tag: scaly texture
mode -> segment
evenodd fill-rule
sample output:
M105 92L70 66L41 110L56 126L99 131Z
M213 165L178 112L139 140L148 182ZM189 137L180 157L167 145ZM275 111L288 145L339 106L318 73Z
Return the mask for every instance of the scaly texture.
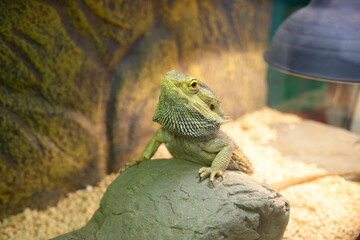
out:
M196 77L183 74L175 70L173 70L167 73L161 84L161 92L153 120L161 124L163 128L160 128L149 142L140 158L132 162L127 164L126 168L151 158L159 147L161 143L164 143L172 155L176 158L197 162L211 167L204 167L199 170L200 179L209 177L213 186L215 176L221 177L226 168L239 170L248 174L252 174L252 165L246 156L229 137L219 130L220 124L226 122L224 115L220 109L220 100L210 88Z
M160 123L166 130L172 133L192 137L202 137L217 134L220 124L224 122L223 114L219 113L219 111L215 112L219 107L218 106L220 102L217 97L206 85L199 81L196 77L184 75L177 71L174 70L167 73L161 85L161 92L159 100L153 119L153 121ZM187 87L186 83L195 85L193 86ZM192 96L196 94L198 98ZM210 109L211 105L214 109Z

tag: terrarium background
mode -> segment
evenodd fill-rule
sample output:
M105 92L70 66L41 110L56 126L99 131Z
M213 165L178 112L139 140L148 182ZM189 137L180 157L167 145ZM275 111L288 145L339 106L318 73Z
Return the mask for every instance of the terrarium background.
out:
M54 203L67 192L95 183L109 171L116 171L127 161L135 159L158 126L151 121L159 93L159 85L165 73L174 68L186 73L197 76L213 88L223 101L223 110L234 119L246 112L263 107L266 103L267 84L265 80L266 65L262 57L268 43L269 27L272 16L272 1L258 0L194 1L190 0L154 1L79 0L55 1L36 0L12 1L0 1L0 182L0 218L20 211L26 207L42 207Z

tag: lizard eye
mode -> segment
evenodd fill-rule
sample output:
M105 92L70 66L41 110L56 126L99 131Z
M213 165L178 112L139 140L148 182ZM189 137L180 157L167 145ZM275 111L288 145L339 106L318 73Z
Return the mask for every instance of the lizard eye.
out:
M210 104L210 109L212 110L216 109L215 108L214 104Z
M189 86L191 90L197 90L199 86L198 82L195 80L194 80L190 82Z

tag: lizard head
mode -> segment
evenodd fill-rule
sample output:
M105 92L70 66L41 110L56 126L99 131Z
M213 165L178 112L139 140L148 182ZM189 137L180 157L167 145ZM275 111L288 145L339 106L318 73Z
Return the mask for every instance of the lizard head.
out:
M155 113L153 117L153 121L160 123L165 129L175 134L183 135L191 137L201 137L215 134L218 132L220 124L226 121L223 114L220 109L220 100L210 88L196 77L183 74L175 70L173 70L167 73L161 84L161 91L158 104Z

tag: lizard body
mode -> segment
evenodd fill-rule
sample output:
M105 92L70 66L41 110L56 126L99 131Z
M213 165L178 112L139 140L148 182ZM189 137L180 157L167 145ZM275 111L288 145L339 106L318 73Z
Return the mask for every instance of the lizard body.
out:
M166 74L161 84L161 91L158 104L152 120L162 125L149 142L140 158L127 164L125 168L130 167L143 161L149 160L157 150L161 143L165 143L165 145L173 157L192 161L206 165L207 167L199 168L200 180L209 177L213 186L215 177L222 177L222 173L227 169L239 170L248 174L252 174L253 170L252 165L246 156L236 144L226 134L219 130L220 125L226 121L224 115L220 109L220 100L210 88L196 77L183 74L174 69Z
M200 180L204 178L209 177L213 186L215 176L222 178L222 174L226 169L239 170L249 175L253 173L252 164L234 141L219 129L220 125L226 121L224 115L220 109L220 100L210 88L195 77L186 75L174 70L166 74L161 84L161 92L156 110L152 120L163 126L156 132L147 145L140 158L132 162L126 164L125 169L144 161L149 160L155 153L163 142L173 157L187 160L203 164L211 167L204 167L199 169ZM286 180L276 183L269 183L272 187L279 191L292 186L312 181L323 177L337 175L343 176L352 175L360 176L359 172L353 173L334 173L318 174Z

